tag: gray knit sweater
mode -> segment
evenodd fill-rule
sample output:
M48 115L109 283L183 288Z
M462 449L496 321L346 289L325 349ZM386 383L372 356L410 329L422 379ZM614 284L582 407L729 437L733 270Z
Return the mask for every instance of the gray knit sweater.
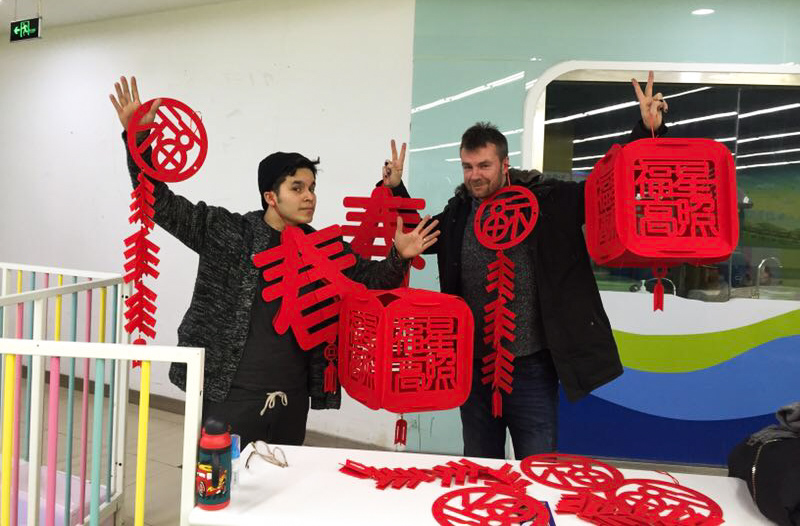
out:
M225 399L242 356L251 316L251 310L259 281L259 269L251 262L254 255L266 249L269 245L270 231L263 219L263 210L240 214L200 202L193 204L187 199L172 192L165 183L154 181L155 222L199 255L196 281L190 305L178 329L178 346L205 347L205 366L204 397L210 401L219 402ZM383 261L367 261L356 256L356 264L344 272L348 277L373 289L391 289L401 285L408 265L393 248L389 256ZM325 361L321 347L312 350L309 383L312 409L339 408L341 393L325 393L323 389ZM185 391L186 373L185 364L173 363L168 374L172 383ZM128 167L135 188L137 184L139 170L128 151ZM345 253L352 253L350 246L344 242ZM291 331L287 331L286 337L294 338Z

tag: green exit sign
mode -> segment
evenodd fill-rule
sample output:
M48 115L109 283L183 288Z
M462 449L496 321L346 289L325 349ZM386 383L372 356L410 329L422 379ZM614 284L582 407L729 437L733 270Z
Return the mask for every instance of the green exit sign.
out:
M10 31L10 41L12 42L41 37L41 18L31 18L33 19L20 20L11 22Z

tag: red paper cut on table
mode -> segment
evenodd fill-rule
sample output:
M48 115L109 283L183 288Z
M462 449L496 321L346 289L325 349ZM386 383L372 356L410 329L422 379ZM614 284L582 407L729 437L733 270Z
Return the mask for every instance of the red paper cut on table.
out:
M281 234L281 245L255 255L253 260L256 267L266 267L262 274L267 284L262 293L263 300L268 301L281 298L281 307L272 322L277 334L284 334L290 326L301 349L308 350L323 343L332 343L336 340L340 301L345 295L366 289L363 285L346 278L342 271L356 263L355 255L349 254L339 257L344 249L342 242L336 240L341 238L340 226L334 225L306 235L300 227L287 227Z
M442 487L448 488L454 485L459 486L482 483L489 486L501 486L507 488L512 488L523 493L530 484L519 472L513 470L511 464L506 464L497 470L465 459L457 461L449 461L445 464L435 466L429 469L413 468L381 468L365 465L348 459L340 469L342 473L362 479L372 479L376 481L376 488L382 490L387 488L398 489L406 488L414 489L422 482L439 482Z
M526 476L535 482L551 487L566 491L612 491L624 481L624 477L620 471L612 466L590 458L577 455L558 453L550 453L546 454L532 455L521 461L520 468Z
M360 208L364 211L348 211L346 215L347 221L358 221L357 225L347 224L342 226L343 237L351 238L350 243L352 250L362 258L369 260L379 257L386 257L393 243L398 215L403 219L403 230L407 232L414 229L421 219L417 211L425 208L425 199L394 197L389 187L381 186L375 188L369 198L361 197L344 197L343 205L349 208ZM413 259L411 264L414 268L421 269L425 267L425 261L420 255ZM383 245L375 244L377 239L383 239ZM408 284L408 276L404 285Z
M700 265L727 260L738 243L738 218L735 167L731 153L722 143L707 139L660 139L640 139L624 146L616 145L596 164L587 181L585 191L586 235L589 254L598 265L614 267L641 267L654 269L657 283L654 293L654 310L663 310L663 280L667 268L685 263Z
M374 291L364 290L350 294L343 302L339 324L339 381L349 395L372 409L382 408L398 413L449 409L463 404L469 394L472 378L473 323L471 312L463 300L455 296L418 289L400 288L387 291ZM396 428L396 438L404 439L404 421L401 417Z
M136 110L129 120L127 129L128 147L136 164L141 171L137 178L139 183L132 193L130 223L139 225L139 230L125 240L125 283L133 283L136 291L125 303L126 332L130 334L137 330L138 336L133 343L140 345L147 344L143 336L155 339L155 302L157 295L141 281L146 275L156 279L159 274L156 268L160 260L155 256L160 248L147 237L154 227L154 185L145 175L160 181L173 182L184 180L197 172L205 159L207 148L206 134L201 122L189 107L175 99L162 99L162 103L153 122L145 125L140 120L151 108L154 100L147 101ZM142 144L137 144L136 135L142 132L149 132ZM146 160L143 152L152 147L151 167ZM142 362L134 359L133 367L139 366ZM187 162L191 159L191 165L186 169Z
M440 525L486 524L509 525L525 523L529 523L535 526L547 526L549 522L549 513L546 507L539 501L522 493L513 490L496 487L482 487L478 486L460 489L444 494L435 501L432 507L433 516Z
M493 350L483 358L482 383L492 385L492 413L494 417L502 417L502 392L511 393L514 355L505 346L503 340L514 342L515 315L507 306L514 297L514 263L505 255L504 250L511 248L525 240L532 231L538 218L539 210L538 203L533 193L525 187L514 185L500 188L491 198L485 200L475 213L474 228L476 237L483 246L496 251L497 260L489 264L486 291L496 293L496 297L485 306L484 342Z
M651 524L659 521L665 524L716 526L724 522L722 510L718 504L705 495L697 491L675 483L663 481L644 479L628 479L613 491L608 492L609 499L619 506L629 508L633 516L647 520Z

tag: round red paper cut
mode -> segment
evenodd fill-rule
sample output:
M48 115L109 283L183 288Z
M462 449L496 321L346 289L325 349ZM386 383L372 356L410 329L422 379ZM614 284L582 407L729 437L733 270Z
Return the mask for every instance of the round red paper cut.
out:
M701 525L717 525L722 523L723 512L718 504L705 495L697 491L672 482L644 479L627 479L618 488L608 493L609 500L616 501L618 506L630 508L632 514L641 518L654 520L659 519L667 519L671 522Z
M532 231L539 216L539 206L535 196L529 189L516 185L502 188L491 197L483 202L475 213L474 230L478 241L484 246L492 250L504 250L512 247L522 242Z
M432 508L433 516L440 525L450 526L461 525L480 525L507 526L530 522L531 526L547 526L549 522L549 513L546 507L539 501L523 493L517 493L510 489L506 491L496 488L478 486L459 489L440 496L434 503Z
M205 159L208 147L207 135L201 120L189 106L175 99L161 98L162 102L152 123L142 125L141 118L151 109L154 99L143 103L131 117L128 126L128 147L136 164L146 175L163 182L178 182L189 178L199 170ZM137 146L135 138L138 132L150 132L148 138L141 144ZM142 155L150 146L152 150L152 167L145 161Z
M548 454L533 455L525 458L520 464L520 468L526 476L535 482L551 487L566 491L612 491L624 482L624 477L617 469L612 466L590 458L571 454L552 453Z

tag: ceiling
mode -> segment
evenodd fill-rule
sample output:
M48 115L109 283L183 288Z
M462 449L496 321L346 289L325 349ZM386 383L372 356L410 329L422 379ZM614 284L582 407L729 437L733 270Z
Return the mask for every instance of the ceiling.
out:
M109 0L0 0L0 20L4 28L8 28L11 21L15 19L33 18L37 16L37 5L41 5L45 28L50 27L74 24L149 13L160 12L194 6L213 4L228 2L234 0L137 0L133 1Z

